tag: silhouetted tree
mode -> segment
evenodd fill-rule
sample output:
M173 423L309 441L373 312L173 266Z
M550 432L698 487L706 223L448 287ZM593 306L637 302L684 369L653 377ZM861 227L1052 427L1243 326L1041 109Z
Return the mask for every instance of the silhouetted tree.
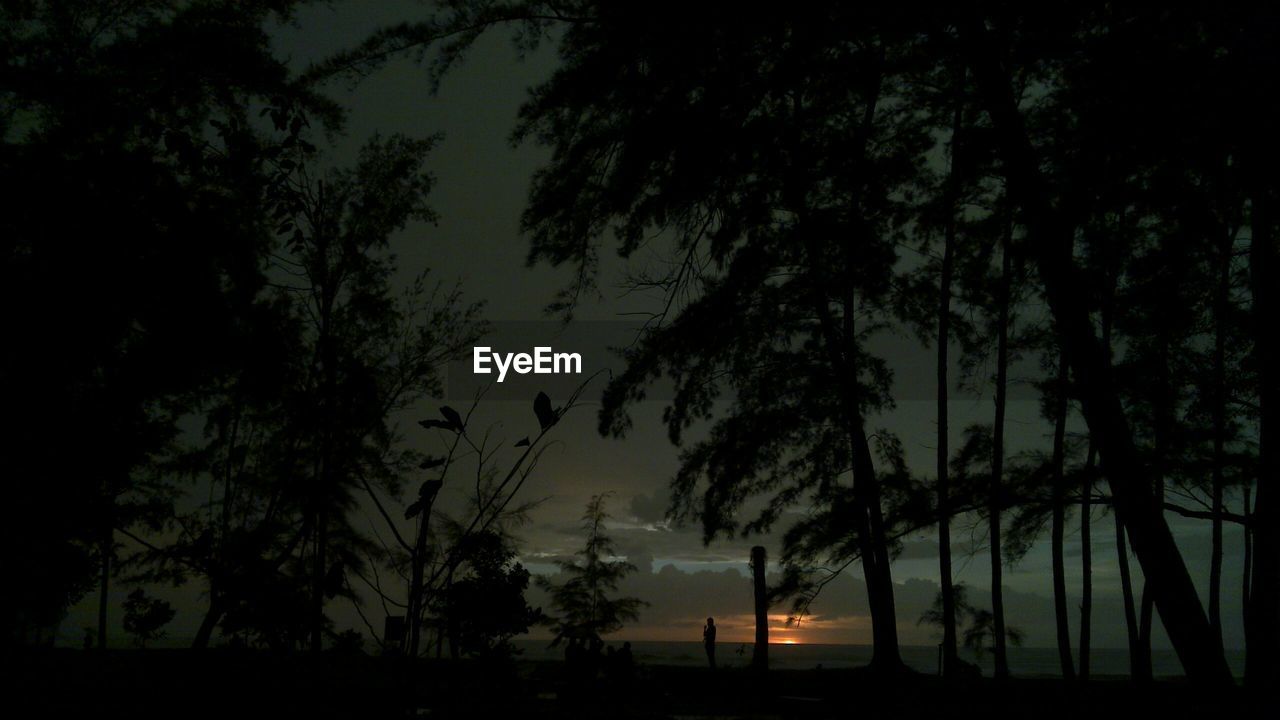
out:
M163 629L174 617L176 613L168 601L148 596L141 587L130 592L123 606L124 613L123 624L125 632L133 636L137 645L141 648L145 648L147 643L165 637Z
M432 472L404 512L404 519L414 521L412 533L407 539L387 509L382 494L367 486L369 498L375 503L396 543L384 546L386 560L405 583L404 601L378 580L359 576L387 607L392 604L405 608L410 623L403 649L413 657L419 653L422 631L429 609L441 611L435 621L442 625L452 622L442 609L470 549L492 535L510 543L507 533L511 526L526 521L528 511L540 501L519 501L519 493L536 470L553 427L578 404L580 396L595 376L591 376L577 387L562 406L555 407L548 395L539 391L532 406L538 429L506 449L506 441L492 436L492 427L482 433L474 432L472 418L485 391L478 393L470 408L461 413L449 406L440 407L440 417L418 421L424 429L437 431L444 455L427 455L418 468ZM434 499L451 478L464 473L471 475L465 485L469 493L464 511L456 516L432 512ZM438 653L443 651L443 631L436 647ZM461 647L455 642L452 649L457 654ZM509 462L503 455L514 455Z
M995 618L990 610L975 607L968 601L968 587L963 583L956 583L953 587L954 599L953 601L958 623L962 630L964 646L980 658L994 649ZM939 592L930 608L923 613L916 624L929 624L941 628L944 622L943 598ZM1019 647L1024 639L1024 634L1020 629L1010 626L1004 629L1007 642Z
M1004 540L1005 557L1011 562L1023 557L1044 532L1047 523L1049 532L1056 637L1060 668L1064 678L1071 679L1076 676L1072 652L1065 572L1064 539L1069 505L1079 503L1083 512L1088 511L1092 496L1079 501L1073 489L1091 485L1092 471L1078 461L1080 446L1068 435L1067 426L1071 408L1069 398L1069 370L1056 346L1053 335L1049 333L1036 338L1036 344L1041 346L1041 367L1048 375L1039 381L1041 415L1051 425L1051 451L1030 451L1011 458L1009 472L1012 514Z
M162 571L201 575L209 582L210 606L194 644L204 646L221 616L234 613L229 632L244 632L260 621L279 625L258 630L266 645L289 647L294 640L292 612L305 619L308 646L318 651L328 624L322 611L327 600L341 595L356 601L347 574L362 576L369 558L382 554L379 546L350 523L358 498L379 489L395 496L424 456L403 446L393 417L423 397L441 392L439 369L481 332L476 306L463 303L459 290L430 285L424 272L397 294L391 283L396 260L387 249L388 237L414 219L432 220L424 198L432 183L422 166L433 143L396 137L368 142L354 168L329 171L323 179L313 178L314 151L300 144L291 149L274 192L280 244L270 256L268 294L240 341L254 344L241 367L210 400L206 415L206 443L175 457L172 469L223 491L193 513L179 513L171 519L180 531L179 542L162 548L143 538ZM298 607L299 592L289 585L305 587L308 607Z
M1116 509L1125 524L1146 576L1159 588L1154 601L1189 677L1208 683L1229 683L1230 675L1187 571L1152 491L1152 475L1138 453L1131 424L1121 404L1114 373L1098 342L1077 264L1071 256L1073 219L1063 214L1072 210L1076 187L1054 185L1054 178L1047 177L1038 160L1042 153L1028 133L1028 123L1012 83L1022 65L1001 63L999 42L1026 41L1043 44L1046 38L1038 33L1065 36L1082 17L1059 17L1050 25L996 41L983 16L962 14L957 20L970 64L997 137L1004 171L1012 198L1022 212L1037 269L1081 395L1083 411L1105 466ZM1101 63L1083 65L1093 70L1113 65L1105 61L1110 44L1126 33L1082 35L1097 52L1083 56ZM1135 115L1122 117L1127 124L1150 118L1153 108L1144 107ZM1114 123L1107 129L1085 125L1099 137L1118 137ZM1064 100L1063 111L1081 107L1065 92L1051 97ZM1103 79L1106 87L1131 87L1112 77ZM1131 98L1107 95L1128 108L1135 108ZM1149 37L1166 37L1168 32L1148 27ZM1055 195L1071 199L1066 205L1051 206ZM1113 105L1107 118L1113 121L1121 115ZM1097 84L1090 91L1095 101L1101 95ZM1037 70L1055 66L1041 62Z
M458 552L463 559L453 581L444 592L440 614L447 620L450 631L450 642L460 654L489 658L508 658L518 652L509 641L511 637L524 633L543 619L540 610L531 608L525 601L524 593L529 584L530 574L521 564L515 561L516 553L509 545L507 539L491 530L467 536Z
M948 471L951 458L949 412L951 385L959 379L949 371L953 360L952 346L959 346L968 355L979 339L962 302L965 298L961 280L972 271L965 266L981 261L980 234L971 232L975 207L983 202L984 159L990 154L982 150L981 130L972 126L973 112L965 67L959 65L930 67L922 79L914 83L917 103L937 114L936 125L948 124L945 147L947 162L945 173L939 173L929 189L933 199L921 204L916 220L924 268L908 267L900 280L905 287L914 288L915 303L905 293L898 303L897 311L925 342L936 342L937 421L935 498L928 511L936 516L939 540L939 566L943 615L943 674L950 676L963 669L956 663L958 640L952 596L953 581L951 537L953 506L957 504Z
M623 577L636 570L636 566L624 560L609 559L614 556L614 546L606 531L605 522L609 516L605 509L606 495L596 495L591 498L582 517L586 538L583 548L575 553L577 559L573 561L562 560L555 562L566 579L558 581L555 576L538 576L537 583L550 593L552 605L559 615L554 618L556 633L555 645L563 639L591 640L618 630L627 622L637 620L641 608L648 603L636 597L610 597Z
M1067 504L1066 453L1066 428L1069 406L1068 396L1069 366L1064 353L1059 352L1057 360L1057 381L1052 393L1053 447L1052 452L1051 487L1052 491L1051 552L1055 614L1055 626L1061 671L1064 678L1072 679L1075 675L1072 657L1066 594L1064 543Z
M0 455L13 482L8 500L25 511L3 527L3 566L13 592L5 593L0 619L7 642L33 627L50 626L87 588L96 566L102 582L110 581L117 528L134 522L133 508L118 505L176 434L175 421L206 383L234 363L223 342L265 281L260 267L272 233L258 193L271 171L268 150L282 137L249 119L259 107L302 106L326 122L338 119L335 108L296 82L273 50L263 26L290 14L292 2L158 2L126 4L75 1L6 3L0 10L3 52L0 86L0 187L7 210L0 234L0 273L8 351L0 361L0 390L6 399L0 417ZM67 427L68 417L93 423L95 430L76 439L76 453L66 453L67 438L53 428Z
M991 456L985 489L987 529L990 559L992 608L990 612L996 678L1005 678L1009 675L1004 627L1002 536L1002 513L1010 502L1010 494L1005 487L1005 418L1007 406L1008 370L1011 360L1010 339L1014 308L1017 302L1015 273L1020 273L1020 268L1016 269L1012 254L1013 222L997 213L992 217L1000 226L997 230L999 241L1000 269L989 290L991 297L989 302L977 303L990 308L988 331L995 336L994 418L991 433ZM987 280L984 272L977 282Z

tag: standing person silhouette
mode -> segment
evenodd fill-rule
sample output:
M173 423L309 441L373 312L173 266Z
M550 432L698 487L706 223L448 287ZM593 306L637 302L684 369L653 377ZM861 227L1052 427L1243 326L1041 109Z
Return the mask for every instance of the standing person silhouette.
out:
M708 617L706 625L703 630L704 644L710 666L713 671L716 667L715 654L716 631L717 630L712 617Z

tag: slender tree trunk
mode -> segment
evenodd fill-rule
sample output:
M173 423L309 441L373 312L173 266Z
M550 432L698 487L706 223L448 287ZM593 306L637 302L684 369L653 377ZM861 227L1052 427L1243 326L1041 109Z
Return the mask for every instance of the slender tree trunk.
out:
M810 268L815 280L813 295L814 310L820 319L828 361L838 378L852 464L853 485L846 509L850 517L849 524L855 535L867 590L872 624L873 646L872 667L893 672L903 668L898 642L892 580L887 553L887 541L879 508L877 481L857 397L856 337L854 323L854 296L852 284L846 283L842 299L845 310L839 329L830 309L825 289L819 279L823 277L824 269L815 265ZM814 262L818 256L816 244L811 237L807 242Z
M314 580L312 588L311 611L313 615L310 631L310 650L314 653L319 653L323 648L324 606L325 602L325 582L327 575L326 561L327 535L327 511L322 507L317 514L316 542L314 550Z
M1140 682L1150 676L1150 668L1143 664L1144 660L1140 648L1137 613L1135 606L1133 588L1129 563L1129 554L1123 524L1119 516L1114 513L1117 555L1122 592L1122 599L1126 625L1131 679Z
M846 373L846 397L852 429L854 497L867 516L870 549L874 560L867 580L869 596L873 610L875 646L873 653L873 667L891 672L900 672L905 666L901 658L897 632L896 611L887 533L884 522L879 481L874 467L861 411L857 337L855 325L856 295L855 269L858 265L858 258L850 240L843 244L844 284L843 348ZM857 132L859 139L857 143L865 154L882 88L883 77L882 66L885 51L881 47L876 72L868 80L864 92L866 108ZM854 216L867 229L862 219L859 195L851 198Z
M878 482L856 392L858 380L856 333L854 325L854 293L848 287L844 300L843 335L846 339L845 355L849 376L846 388L846 413L851 426L849 430L853 465L853 488L854 506L873 625L873 667L892 672L903 669L897 634L895 599L888 550L888 541L883 520Z
M1226 234L1219 253L1218 282L1214 306L1215 326L1213 364L1213 442L1211 508L1212 512L1210 573L1208 611L1209 619L1219 645L1223 644L1221 612L1221 587L1223 556L1223 504L1226 430L1226 369L1227 313L1230 295L1231 260L1235 234L1233 227Z
M312 510L315 524L310 605L309 644L311 652L318 653L323 649L325 586L328 574L327 559L329 504L336 495L335 486L338 475L335 465L334 433L338 431L337 405L338 371L337 350L334 343L334 312L342 282L334 277L326 255L332 241L325 232L316 232L314 240L322 261L317 269L318 277L313 278L314 296L318 311L317 326L316 358L319 383L317 421L317 454L314 467L314 486L311 490Z
M854 510L857 520L860 545L872 617L873 633L873 667L896 673L903 668L897 635L896 614L892 577L888 554L888 542L880 506L880 495L870 449L860 413L855 400L853 404L853 426L851 430L853 450L854 486ZM846 322L851 327L851 319Z
M99 595L97 638L97 649L102 650L107 649L108 600L111 570L114 553L114 531L108 519L101 542L100 582Z
M234 492L234 482L235 474L233 464L233 460L240 422L241 411L238 403L235 408L235 413L228 436L223 477L224 489L221 512L220 531L218 542L218 549L219 561L225 562L227 555L227 545L230 532Z
M407 611L410 630L407 656L417 658L419 653L424 604L424 582L428 529L434 501L443 484L441 480L432 480L424 484L419 494L420 507L412 561L412 566L407 606Z
M240 424L242 411L237 393L234 408L234 413L229 429L224 424L221 429L226 441L226 451L224 456L223 477L224 490L222 499L220 525L217 546L217 556L214 560L214 567L220 569L211 573L209 593L210 603L193 639L191 647L195 649L204 649L208 647L214 630L225 612L225 603L221 595L221 583L213 579L221 575L221 568L225 568L228 556L228 543L231 533L232 512L234 503L234 491L235 469L233 462Z
M1066 591L1064 552L1064 534L1066 501L1065 460L1065 437L1068 408L1068 394L1069 370L1065 354L1060 352L1058 363L1058 376L1052 460L1053 476L1053 498L1051 540L1052 566L1057 641L1061 673L1064 679L1071 680L1076 676L1072 657Z
M766 580L766 549L762 546L754 546L751 551L751 567L753 575L753 580L755 619L755 644L752 665L756 670L763 671L768 669L768 602Z
M1277 508L1275 484L1280 481L1280 359L1274 323L1280 315L1280 296L1274 289L1280 271L1280 243L1274 226L1277 219L1274 209L1272 168L1262 160L1265 154L1248 161L1251 209L1250 282L1254 331L1254 358L1258 376L1259 432L1259 463L1252 519L1252 556L1245 680L1247 685L1260 689L1270 688L1280 674L1280 512ZM1273 141L1274 127L1259 130Z
M1152 680L1151 671L1153 658L1152 653L1152 634L1154 614L1154 600L1149 582L1144 581L1140 599L1140 605L1138 639L1139 660L1146 675L1137 679L1145 682Z
M450 655L450 660L457 661L461 658L460 630L457 618L451 615L446 620L448 631L448 636Z
M1152 637L1155 606L1150 582L1144 579L1140 600L1138 637L1138 660L1143 674L1134 679L1143 682L1153 681Z
M1249 610L1251 602L1251 584L1252 552L1253 546L1251 516L1251 501L1252 487L1250 483L1246 483L1243 492L1244 542L1242 575L1241 584L1242 593L1241 597L1243 626L1249 628ZM1249 639L1247 631L1245 635L1246 653L1246 659Z
M901 658L896 621L896 605L889 552L888 536L884 523L878 482L873 481L868 489L871 527L876 563L877 582L874 592L878 597L881 619L881 648L876 651L878 658L877 667L895 672L902 670L904 666ZM864 464L867 468L871 467L869 447L866 442L865 430L860 433L864 450L862 454L866 459Z
M1221 515L1223 511L1223 495L1221 467L1215 462L1211 503L1213 516L1211 523L1211 546L1208 612L1211 626L1219 644L1223 643L1221 612L1221 589L1223 554L1223 525ZM1215 439L1215 446L1219 443Z
M949 236L945 242L941 285L938 339L937 379L937 488L939 556L943 618L943 674L948 677L953 676L957 665L957 626L950 540L950 519L951 515L949 479L949 400L948 355L953 241Z
M1081 551L1082 577L1080 637L1079 647L1080 659L1079 679L1086 683L1090 677L1092 594L1091 502L1096 464L1096 452L1091 439L1081 483Z
M1009 675L1002 585L1003 567L1001 547L1001 515L1003 500L1004 426L1007 396L1008 333L1011 280L1010 238L1012 223L1010 218L1010 226L1002 240L1002 263L998 302L995 413L992 440L991 477L988 498L994 657L994 673L996 678L1005 678Z
M1117 558L1121 583L1123 608L1126 625L1126 637L1129 654L1131 681L1142 684L1151 678L1150 656L1142 651L1137 604L1134 591L1129 559L1129 553L1123 520L1118 512L1113 512L1116 538ZM1116 285L1114 269L1108 264L1105 297L1102 310L1102 344L1109 362L1112 354L1111 343L1112 315ZM1091 436L1090 443L1092 452L1093 441Z
M1108 362L1095 336L1082 279L1072 256L1070 225L1052 204L1050 192L1015 99L1007 71L1001 65L997 47L977 15L961 18L961 37L986 108L990 116L1009 191L1022 212L1029 236L1027 246L1033 254L1062 343L1068 352L1085 419L1099 449L1117 513L1121 516L1145 576L1157 586L1155 600L1175 649L1191 682L1222 687L1234 684L1223 653L1218 652L1203 605L1163 514L1154 508L1149 474L1141 461Z
M1174 410L1170 399L1174 391L1170 377L1169 359L1170 353L1167 343L1163 339L1158 346L1158 372L1159 380L1154 401L1154 447L1156 475L1154 493L1154 507L1163 514L1165 479L1168 473L1171 426L1174 421ZM1155 607L1155 600L1150 580L1144 578L1141 600L1139 635L1139 648L1145 667L1152 667L1152 637Z
M408 635L403 641L402 649L408 657L418 657L421 627L423 620L420 600L425 562L425 536L424 519L421 515L418 519L414 550L411 559L411 569L406 606L406 617L408 624Z
M945 677L953 677L957 669L957 626L950 540L949 433L949 364L950 318L954 258L957 229L957 209L960 179L955 156L963 119L962 97L965 74L963 67L959 73L956 104L953 119L947 194L947 212L939 284L939 301L937 337L937 446L936 461L939 550L939 567L943 617L942 672Z
M812 297L813 309L820 321L826 355L838 385L853 468L852 502L848 503L850 527L856 535L867 588L872 621L873 643L872 667L895 673L904 668L898 643L894 594L879 486L871 456L860 407L856 336L854 322L857 259L849 243L844 244L843 268L834 285L828 280L832 270L825 266L817 235L806 230L802 232L808 255L808 269L813 279ZM806 228L808 183L804 175L808 170L802 144L797 141L791 145L795 160L786 189L786 205L795 213L799 227ZM867 78L865 115L854 132L859 138L854 144L865 151L881 89L882 74L877 72ZM843 316L838 324L832 316L830 301L838 297L843 303ZM856 195L850 201L855 222L861 221L859 201ZM793 105L796 127L803 124L802 110L797 100Z
M213 632L224 613L223 603L217 595L211 591L211 598L210 605L193 639L192 644L192 649L203 649L208 647Z
M841 296L844 312L838 328L830 310L827 292L822 281L824 269L817 264L819 253L814 238L808 238L808 245L814 282L813 296L814 310L820 320L827 358L840 384L841 403L852 462L853 483L847 508L850 518L850 527L855 534L867 589L872 625L873 645L871 667L895 673L903 668L898 642L892 580L876 475L859 405L856 330L854 323L855 286L846 280ZM853 258L845 257L845 263L851 263Z
M1153 679L1152 672L1151 638L1152 628L1155 624L1156 602L1149 580L1144 579L1142 585L1142 606L1139 611L1138 620L1138 656L1142 666L1143 674L1136 678L1142 682L1148 682ZM1156 495L1157 501L1164 507L1165 485L1165 479L1160 479L1156 484Z
M1220 644L1222 641L1222 509L1222 464L1224 457L1222 432L1221 407L1215 407L1212 412L1217 415L1213 422L1213 486L1211 490L1213 517L1211 531L1212 548L1208 568L1208 619Z

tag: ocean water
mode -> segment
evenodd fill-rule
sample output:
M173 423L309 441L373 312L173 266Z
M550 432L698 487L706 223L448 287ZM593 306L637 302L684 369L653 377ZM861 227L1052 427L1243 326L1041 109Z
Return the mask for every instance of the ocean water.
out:
M871 660L871 647L862 645L801 644L770 644L770 667L781 669L848 668L866 665ZM707 662L700 642L632 641L632 651L637 663L658 665L701 666ZM1061 676L1056 648L1011 647L1008 653L1011 674L1025 676ZM1090 652L1091 675L1100 676L1127 676L1129 672L1128 650L1097 647ZM923 673L936 673L938 669L938 648L934 646L905 646L901 650L905 663ZM564 647L549 648L549 641L524 638L513 641L522 652L521 658L532 660L563 660ZM741 667L749 664L752 652L751 644L720 642L717 647L717 662L722 667ZM1173 650L1153 650L1153 673L1158 677L1178 677L1184 673ZM979 665L988 677L993 671L991 654L979 658L962 650L962 657ZM1243 673L1244 652L1228 650L1226 658L1238 676ZM610 639L607 644L619 648L624 639Z

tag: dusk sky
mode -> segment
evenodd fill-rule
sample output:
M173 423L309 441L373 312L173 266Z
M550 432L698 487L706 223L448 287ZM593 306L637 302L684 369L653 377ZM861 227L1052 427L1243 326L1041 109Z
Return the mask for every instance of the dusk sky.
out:
M334 139L332 162L345 164L372 134L444 135L428 164L437 181L429 201L440 217L438 226L412 225L393 243L404 279L430 266L434 279L459 283L466 299L485 302L485 317L498 324L520 321L558 350L581 351L557 342L574 336L542 312L567 275L545 266L525 267L528 245L517 230L531 175L548 154L532 143L513 148L508 139L527 89L545 78L556 66L553 46L521 59L504 33L492 32L480 40L463 63L446 76L438 96L431 96L425 68L409 56L394 60L355 87L336 80L329 94L350 110L345 135ZM678 466L678 451L667 439L660 398L634 407L633 428L625 441L601 438L595 428L599 381L554 432L555 443L523 492L526 500L546 498L519 530L522 562L534 572L552 572L551 561L571 554L581 543L579 517L590 496L610 492L611 531L621 556L641 567L620 589L649 602L638 621L615 635L620 639L697 641L704 618L716 616L724 642L748 642L753 634L747 560L750 546L763 543L776 558L777 538L740 538L703 546L699 527L676 527L666 521L667 485ZM311 62L353 45L379 26L424 15L416 2L336 2L304 9L295 26L278 30L278 46L302 70ZM901 437L913 473L933 475L934 407L929 386L931 356L912 338L885 338L881 344L902 389L897 409L870 422ZM828 587L800 628L783 628L788 606L774 608L774 641L867 644L871 640L865 589L856 567ZM1047 538L1005 573L1008 622L1026 632L1028 647L1051 647L1054 641L1049 549ZM931 532L909 539L893 566L899 627L904 645L931 645L937 641L934 630L915 622L937 593L937 544ZM1125 647L1111 515L1095 510L1093 528L1094 648ZM637 268L605 253L600 286L604 298L582 304L576 318L615 331L653 305L653 297L626 295L621 285L626 272ZM957 581L966 583L976 604L988 605L989 566L983 524L961 518L953 529ZM510 445L536 427L529 403L539 386L533 378L512 378L502 397L528 389L527 401L484 401L472 420L494 428ZM1008 415L1009 454L1048 449L1050 430L1030 392L1014 392ZM1226 524L1223 610L1227 648L1242 648L1239 598L1241 539L1237 525ZM1193 577L1202 585L1208 576L1209 523L1168 516ZM198 581L158 593L173 600L178 613L169 630L169 642L181 645L199 623L202 606ZM959 396L950 404L954 448L971 422L990 422L991 396ZM1078 633L1080 525L1073 513L1068 528L1066 554L1072 633ZM76 644L84 627L94 625L97 597L90 593L60 627L63 643ZM434 438L412 421L433 416L440 401L459 406L453 398L427 403L400 424L408 441L428 445ZM437 510L459 509L466 492L465 481L444 489ZM587 368L618 367L595 346L584 351ZM336 602L330 609L339 624L360 628L355 613ZM114 614L130 588L118 583L112 590ZM528 602L535 607L548 604L542 591L531 589ZM1037 368L1034 358L1018 367L1024 380ZM1157 622L1155 647L1168 647ZM657 252L636 258L639 263L657 261Z

